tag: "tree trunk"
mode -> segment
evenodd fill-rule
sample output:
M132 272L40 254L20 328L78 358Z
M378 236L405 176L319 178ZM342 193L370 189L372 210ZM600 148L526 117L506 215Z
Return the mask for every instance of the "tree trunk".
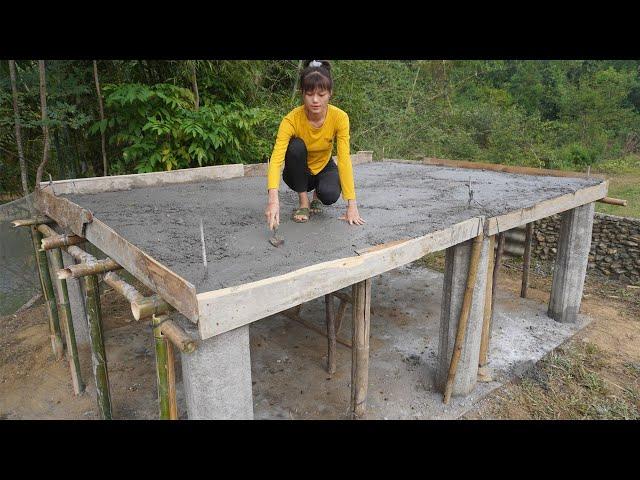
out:
M41 109L41 113L43 124L43 159L38 168L36 175L35 188L36 190L40 188L40 184L44 168L49 158L49 133L47 124L48 120L46 98L46 84L45 65L44 60L38 60L39 70L40 97Z
M99 106L100 118L101 124L104 120L104 112L102 99L99 80L98 73L97 65L97 61L95 59L93 62L94 76ZM101 144L103 163L103 176L108 176L108 164L106 152L105 129L101 128Z
M15 60L9 60L9 64L13 99L13 105L15 121L16 139L20 167L23 192L25 196L29 193L26 165L22 145L20 120L19 116L18 95L16 83L16 79Z
M191 66L192 79L192 83L195 100L194 99L195 105L196 112L198 109L199 111L199 96L197 80L196 71L196 65L195 61L191 61L193 62L190 62Z
M298 64L298 68L297 68L295 80L291 98L292 102L295 100L296 95L298 88L300 76L303 64L303 60L299 60Z

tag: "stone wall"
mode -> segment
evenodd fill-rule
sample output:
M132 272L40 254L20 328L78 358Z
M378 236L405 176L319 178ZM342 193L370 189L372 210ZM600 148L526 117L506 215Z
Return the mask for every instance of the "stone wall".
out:
M596 213L594 219L592 240L588 268L628 284L640 284L640 219L628 218ZM533 243L533 254L537 259L553 260L557 251L557 242L560 224L560 215L555 215L535 222L535 227Z

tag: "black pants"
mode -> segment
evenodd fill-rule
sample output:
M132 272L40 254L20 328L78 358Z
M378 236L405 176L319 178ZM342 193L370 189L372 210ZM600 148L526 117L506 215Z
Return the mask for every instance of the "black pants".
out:
M315 190L320 201L325 205L329 205L334 203L339 199L341 192L338 170L334 161L330 160L323 170L314 175L312 175L307 166L307 151L306 146L303 140L299 138L292 138L289 143L285 157L285 166L283 172L283 180L291 189L299 193L303 192L307 192Z

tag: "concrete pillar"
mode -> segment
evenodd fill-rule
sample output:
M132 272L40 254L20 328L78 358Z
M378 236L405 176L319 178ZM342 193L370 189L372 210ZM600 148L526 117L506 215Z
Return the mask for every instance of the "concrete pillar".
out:
M451 247L446 250L444 281L441 314L437 373L436 374L436 387L443 392L445 387L454 346L460 312L461 312L470 260L471 248L473 240L468 241ZM467 328L467 332L464 341L452 391L453 395L467 395L473 390L477 379L479 355L482 331L486 287L489 250L489 237L485 237L483 241Z
M84 295L81 286L80 279L67 279L67 284L69 300L72 315L72 319L76 340L77 346L90 346L89 330L84 303ZM76 263L74 259L69 254L62 250L63 263L65 267Z
M575 322L580 308L591 242L594 211L594 202L563 213L558 242L548 314L552 318L560 322Z
M247 325L199 342L195 352L187 354L181 352L181 359L183 375L183 383L189 419L253 419L253 406L249 336L249 325ZM193 337L198 335L194 332L186 329Z

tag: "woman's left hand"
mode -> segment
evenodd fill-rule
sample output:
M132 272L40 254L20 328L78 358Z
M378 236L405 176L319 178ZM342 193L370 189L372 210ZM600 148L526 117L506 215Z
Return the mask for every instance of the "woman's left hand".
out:
M362 225L366 223L360 216L357 207L355 203L349 203L346 213L340 217L340 220L345 220L351 225Z

